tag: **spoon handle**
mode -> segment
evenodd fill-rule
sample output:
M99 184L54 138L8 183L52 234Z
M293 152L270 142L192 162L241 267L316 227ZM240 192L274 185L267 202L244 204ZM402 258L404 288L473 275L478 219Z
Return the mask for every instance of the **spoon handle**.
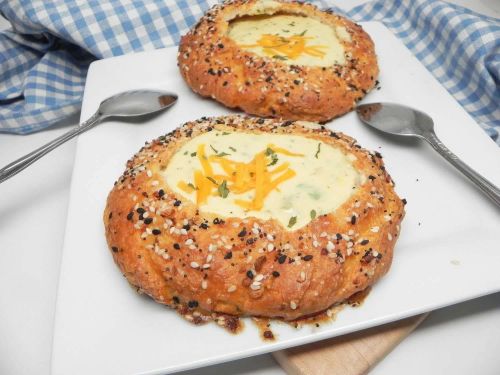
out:
M500 207L500 189L488 180L482 176L466 164L444 145L434 132L426 134L425 140L442 156L467 177L484 193Z
M55 139L35 150L10 163L4 167L0 169L0 184L18 173L48 153L67 141L91 128L100 122L101 118L101 114L97 112L86 121Z

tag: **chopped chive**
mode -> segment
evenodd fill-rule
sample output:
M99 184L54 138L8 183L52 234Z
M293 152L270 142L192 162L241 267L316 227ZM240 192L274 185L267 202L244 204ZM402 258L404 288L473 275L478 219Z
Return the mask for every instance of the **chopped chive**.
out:
M237 149L231 146L229 146L229 149L233 151L234 152L238 151L237 150Z
M193 152L189 155L191 155L191 157L195 157L197 154L197 152Z
M188 183L188 186L195 190L197 190L199 189L192 184L193 183Z
M218 157L222 157L230 155L230 154L225 152L221 152L215 155Z
M301 34L300 32L299 36L304 36L307 31L307 29L305 29Z
M316 150L315 158L318 159L319 154L321 150L321 143L318 143L317 152Z
M297 222L297 218L296 216L292 216L289 220L288 226L289 228L293 227L296 223Z
M271 56L276 59L283 60L287 60L288 58L286 56L276 55Z
M315 219L316 215L317 214L315 210L314 209L310 211L310 215L311 219Z
M216 185L218 185L218 182L217 184L216 180L209 176L206 176L206 178Z
M210 147L217 155L218 153L218 152L211 144Z
M272 161L266 166L271 166L275 165L278 161L278 157L276 153L274 153L270 156L272 157Z
M227 182L228 181L224 180L223 181L218 187L218 191L219 195L223 198L225 198L227 197L229 193L229 189L227 187Z

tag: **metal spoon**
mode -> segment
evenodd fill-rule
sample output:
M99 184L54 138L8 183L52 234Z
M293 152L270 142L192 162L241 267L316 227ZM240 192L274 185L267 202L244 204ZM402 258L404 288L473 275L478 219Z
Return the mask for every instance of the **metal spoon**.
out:
M18 173L57 147L76 136L92 128L104 120L111 118L138 118L158 112L166 109L173 105L177 100L177 95L161 91L149 90L135 90L120 93L112 96L102 101L98 109L90 118L73 129L41 147L18 159L0 169L0 183L1 183Z
M360 119L365 123L382 132L391 134L412 137L417 137L426 141L443 157L473 182L476 186L500 207L500 189L464 163L439 140L434 131L434 125L432 119L426 114L420 111L401 105L389 103L372 103L358 106L356 111Z

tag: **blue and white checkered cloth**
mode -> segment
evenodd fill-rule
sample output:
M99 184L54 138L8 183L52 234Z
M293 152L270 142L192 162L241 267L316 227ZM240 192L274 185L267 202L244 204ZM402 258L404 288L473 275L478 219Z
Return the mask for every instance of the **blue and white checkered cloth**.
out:
M56 0L0 0L0 12L11 22L12 28L0 34L0 132L24 134L46 128L78 111L80 107L88 65L94 60L139 51L150 50L177 44L180 38L216 0L92 0L88 1ZM428 0L375 0L343 13L356 21L381 21L398 36L426 67L499 145L500 117L500 20L483 16L463 8L440 1ZM316 4L324 8L332 6L333 1L317 0Z

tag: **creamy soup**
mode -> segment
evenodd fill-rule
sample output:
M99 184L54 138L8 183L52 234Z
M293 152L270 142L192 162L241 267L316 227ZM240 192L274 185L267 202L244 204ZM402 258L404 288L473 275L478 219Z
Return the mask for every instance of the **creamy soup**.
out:
M197 204L201 211L213 213L222 218L227 217L277 219L287 230L294 230L303 226L319 215L332 212L350 197L365 179L352 165L355 155L345 154L336 148L322 142L300 136L277 134L254 134L239 132L212 131L196 137L184 144L173 157L163 173L167 183L175 192Z
M345 63L344 48L340 41L349 39L350 35L343 26L334 28L315 19L303 16L278 14L274 15L249 16L234 20L229 25L228 36L232 39L241 47L258 55L275 58L289 64L316 66L328 66Z

